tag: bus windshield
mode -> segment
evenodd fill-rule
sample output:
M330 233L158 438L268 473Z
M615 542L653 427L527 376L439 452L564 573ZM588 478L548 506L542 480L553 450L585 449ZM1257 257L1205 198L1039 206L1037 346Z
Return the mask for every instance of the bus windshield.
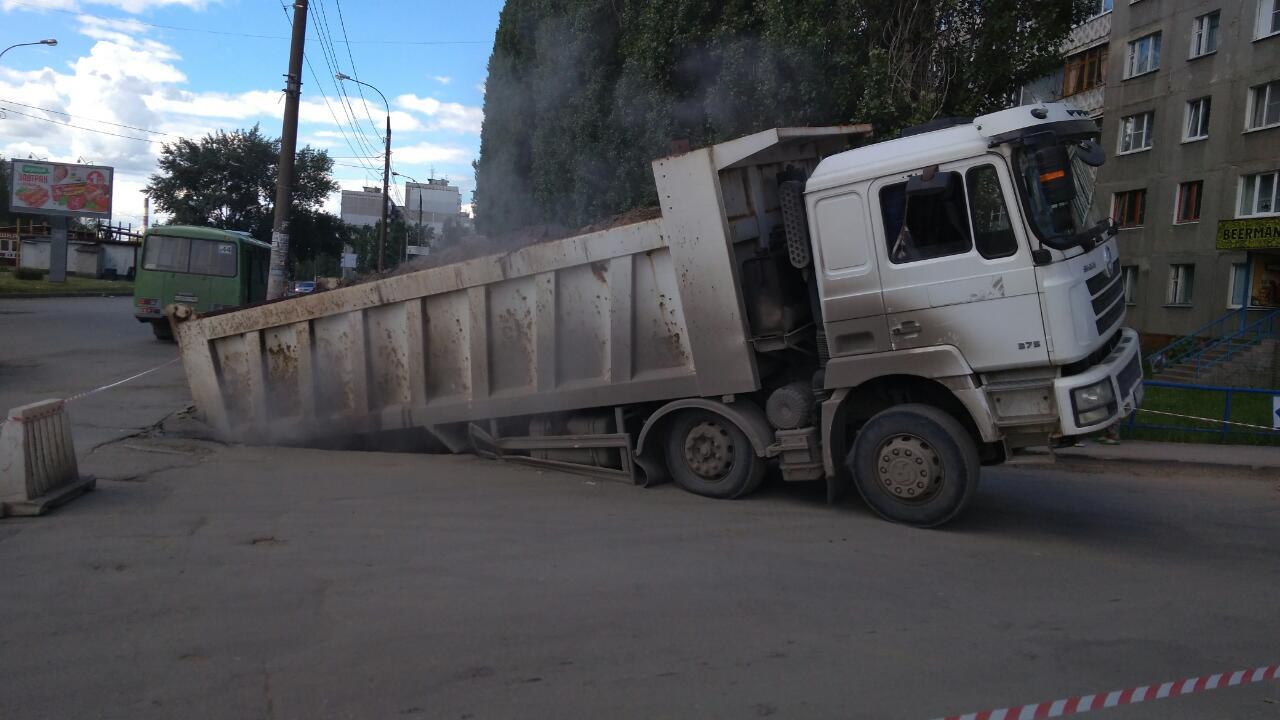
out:
M146 240L143 265L144 270L230 277L237 275L237 251L235 242L156 235L151 235Z

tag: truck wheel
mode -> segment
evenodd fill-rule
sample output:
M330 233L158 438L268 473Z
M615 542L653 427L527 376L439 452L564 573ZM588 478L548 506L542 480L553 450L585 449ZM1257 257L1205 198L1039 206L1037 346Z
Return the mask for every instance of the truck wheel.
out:
M156 339L163 341L173 342L174 338L168 320L152 320L150 323L152 327L153 333Z
M885 519L919 527L937 526L955 517L973 496L979 480L980 464L976 446L969 434L955 418L931 405L909 404L886 410L876 415L861 428L845 462L862 497L875 512Z
M683 488L696 494L714 498L725 499L742 497L757 488L763 479L765 471L765 462L757 456L748 438L738 426L721 415L705 410L688 410L678 414L669 425L666 442L667 466L674 480Z

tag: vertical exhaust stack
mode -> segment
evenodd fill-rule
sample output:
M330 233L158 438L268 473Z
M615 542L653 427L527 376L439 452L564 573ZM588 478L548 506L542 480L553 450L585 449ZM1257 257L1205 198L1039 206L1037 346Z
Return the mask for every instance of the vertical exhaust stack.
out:
M79 476L69 417L63 400L47 400L11 409L0 432L0 517L9 515L34 516L94 488L95 478Z

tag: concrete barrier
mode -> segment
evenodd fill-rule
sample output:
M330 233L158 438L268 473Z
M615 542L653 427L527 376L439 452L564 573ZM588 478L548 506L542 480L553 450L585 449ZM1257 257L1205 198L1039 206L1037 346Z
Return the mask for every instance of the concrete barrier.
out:
M95 488L95 478L79 476L69 417L63 400L47 400L11 409L0 432L0 517L8 515L39 515L81 493Z

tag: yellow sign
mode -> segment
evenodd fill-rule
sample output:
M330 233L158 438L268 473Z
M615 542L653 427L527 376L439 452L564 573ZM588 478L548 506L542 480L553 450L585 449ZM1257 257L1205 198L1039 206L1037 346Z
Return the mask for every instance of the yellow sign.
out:
M1280 249L1280 217L1251 219L1227 220L1219 221L1217 229L1216 248L1220 250Z

